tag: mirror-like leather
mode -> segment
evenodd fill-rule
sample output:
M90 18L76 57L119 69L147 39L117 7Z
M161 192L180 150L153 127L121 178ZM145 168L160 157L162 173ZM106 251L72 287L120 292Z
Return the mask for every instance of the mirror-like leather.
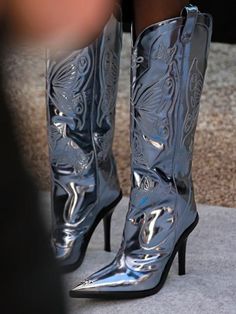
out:
M88 47L72 52L61 52L56 56L49 56L47 63L47 100L49 147L51 170L52 196L53 230L52 242L56 257L62 266L73 265L79 258L81 245L91 226L102 209L108 206L118 198L120 191L115 162L112 151L115 117L115 108L118 84L120 56L122 41L122 26L113 15L99 38Z
M199 105L207 62L212 29L212 18L206 14L201 14L195 6L186 6L180 17L154 24L143 31L139 36L134 44L132 53L131 94L131 126L132 170L133 178L129 209L126 220L121 247L113 262L78 285L73 291L86 297L83 292L90 293L90 297L97 292L104 293L143 291L151 289L158 285L164 269L173 251L175 244L186 229L195 221L197 213L194 195L191 171L194 137L199 110Z

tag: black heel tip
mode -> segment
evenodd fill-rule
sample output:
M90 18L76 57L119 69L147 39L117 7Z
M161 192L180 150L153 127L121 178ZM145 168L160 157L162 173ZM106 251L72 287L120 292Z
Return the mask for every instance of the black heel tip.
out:
M104 248L105 253L106 252L110 252L109 253L111 252L111 248Z

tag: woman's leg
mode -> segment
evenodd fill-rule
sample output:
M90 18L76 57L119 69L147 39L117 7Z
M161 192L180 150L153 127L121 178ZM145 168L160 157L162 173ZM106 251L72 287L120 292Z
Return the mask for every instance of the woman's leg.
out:
M136 36L144 29L150 25L154 23L160 22L160 21L178 16L180 12L185 5L190 2L187 0L133 0L134 14L134 25Z
M94 41L99 35L108 21L112 12L116 4L116 0L60 0L60 3L56 0L12 0L7 2L6 16L9 32L9 36L13 37L14 41L28 40L39 43L46 42L46 45L51 47L52 43L63 46L75 44L79 48L85 47ZM0 9L1 7L1 0L0 1Z
M161 289L166 278L175 255L179 251L179 274L183 275L185 271L185 254L187 237L195 227L198 221L198 216L194 197L191 171L194 137L199 109L200 98L207 62L212 25L210 16L200 14L196 6L191 5L183 6L188 1L168 0L135 0L137 34L144 28L151 24L155 24L138 37L132 49L131 68L131 158L132 186L128 212L124 228L122 245L114 261L107 267L89 277L81 284L71 291L71 297L108 298L124 298L143 297L157 292ZM172 17L176 17L165 23L156 23ZM179 13L184 7L183 14Z
M112 152L116 99L118 83L119 65L122 37L122 25L115 18L111 18L101 34L94 42L84 49L66 52L63 50L62 56L58 57L59 52L49 54L47 62L48 67L47 76L47 100L49 139L52 184L51 188L53 221L52 242L56 258L63 271L71 271L77 268L83 261L90 235L93 231L94 225L104 218L105 240L105 250L110 250L110 219L112 211L121 198L121 194L117 176L115 162Z

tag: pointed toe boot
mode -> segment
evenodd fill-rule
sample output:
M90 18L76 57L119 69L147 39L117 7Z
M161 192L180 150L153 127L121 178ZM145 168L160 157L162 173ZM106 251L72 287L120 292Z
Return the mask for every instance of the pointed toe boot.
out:
M85 298L135 298L148 296L157 293L162 287L166 279L174 258L177 253L179 257L179 275L185 274L185 261L186 243L189 235L197 225L198 217L194 196L191 167L192 163L194 137L199 110L199 105L207 62L212 29L212 21L211 16L199 12L196 6L187 5L183 10L181 16L152 25L141 33L133 46L131 78L131 111L132 185L129 208L126 219L121 247L112 263L89 277L70 292L71 297Z
M56 258L62 271L71 271L75 269L82 263L91 235L99 222L104 218L105 244L105 250L110 250L110 221L113 210L121 198L121 192L118 180L115 161L113 156L112 147L115 119L115 109L119 72L120 54L122 43L122 25L113 15L97 40L88 47L70 53L64 52L48 56L47 69L47 105L49 148L51 170L52 228L52 244Z

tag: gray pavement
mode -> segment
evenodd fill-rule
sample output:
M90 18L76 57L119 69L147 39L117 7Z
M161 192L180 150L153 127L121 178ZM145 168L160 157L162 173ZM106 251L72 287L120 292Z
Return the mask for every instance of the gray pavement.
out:
M170 314L168 313L183 314L209 314L213 313L218 314L236 314L236 209L199 205L200 223L189 238L187 252L187 274L184 276L177 276L177 264L175 259L164 288L157 294L148 298L128 301L104 301L73 299L67 298L68 314L86 313L91 314L131 313ZM102 267L108 263L113 259L115 252L119 247L122 233L123 225L127 209L128 199L124 198L116 209L112 221L112 253L107 253L103 251L103 235L102 224L99 225L93 236L90 244L83 264L78 270L71 274L65 275L65 290L66 296L69 289L73 287L88 275ZM47 221L49 224L49 193L42 193L42 207L46 214Z

